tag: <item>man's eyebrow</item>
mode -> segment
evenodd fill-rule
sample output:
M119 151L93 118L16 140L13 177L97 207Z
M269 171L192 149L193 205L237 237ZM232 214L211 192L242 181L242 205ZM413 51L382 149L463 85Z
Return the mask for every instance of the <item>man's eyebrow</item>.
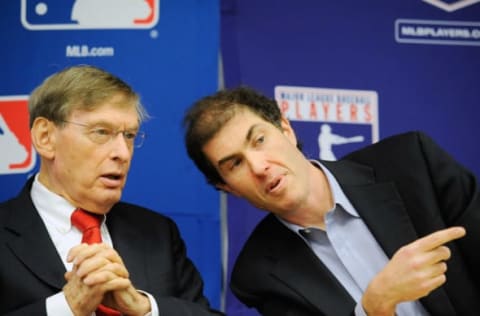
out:
M250 142L251 139L254 132L259 126L261 124L255 124L251 126L248 131L245 138L244 144ZM218 161L218 166L220 167L225 163L232 159L236 156L236 154L232 154L223 158Z
M114 128L118 128L115 123L105 120L97 120L99 121L94 121L89 124L92 127L106 127L114 129ZM139 130L140 127L139 124L133 124L135 125L128 126L124 129L127 131L132 131Z

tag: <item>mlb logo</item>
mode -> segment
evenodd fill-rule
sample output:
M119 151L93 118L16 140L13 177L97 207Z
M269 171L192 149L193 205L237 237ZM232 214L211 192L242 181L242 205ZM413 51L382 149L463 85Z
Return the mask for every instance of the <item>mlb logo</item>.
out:
M146 29L154 27L158 23L159 15L159 0L21 0L21 21L23 26L29 30L68 30L91 29Z
M31 142L29 124L28 101L28 96L5 96L0 98L0 175L5 174L27 173L34 168L36 160L36 155Z
M308 159L335 160L357 149L378 141L379 137L378 110L378 94L374 91L318 88L287 86L275 86L275 98L284 116L289 120L295 131L298 140L302 146L302 150Z

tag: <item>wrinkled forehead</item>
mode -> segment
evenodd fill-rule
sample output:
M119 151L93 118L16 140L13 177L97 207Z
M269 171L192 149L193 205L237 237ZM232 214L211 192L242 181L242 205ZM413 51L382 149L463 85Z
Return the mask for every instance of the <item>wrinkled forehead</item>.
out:
M270 124L257 114L250 111L240 111L229 118L229 120L224 122L216 131L205 144L204 148L221 148L223 152L227 150L232 151L242 146L250 138L252 134L258 127L270 125Z
M121 108L129 108L131 107L136 108L138 105L138 98L134 95L129 95L122 93L118 93L111 95L98 95L94 98L90 98L86 97L78 100L76 104L72 104L74 109L90 110L95 110L99 108L103 107L107 105L112 107Z
M134 123L138 125L140 123L140 119L136 102L120 96L104 101L100 102L93 106L85 107L80 106L78 107L73 107L67 118L68 119L83 117L91 119L106 121L114 123L115 121L133 124Z
M214 137L231 119L237 115L238 111L233 107L227 108L215 108L204 111L197 116L190 126L189 134L192 141L202 146L203 145Z
M212 136L222 129L226 125L230 123L230 121L240 116L249 116L247 115L256 116L260 118L262 117L244 105L240 104L234 104L230 106L225 108L216 108L212 110L203 112L196 124L196 130L203 130L205 134Z

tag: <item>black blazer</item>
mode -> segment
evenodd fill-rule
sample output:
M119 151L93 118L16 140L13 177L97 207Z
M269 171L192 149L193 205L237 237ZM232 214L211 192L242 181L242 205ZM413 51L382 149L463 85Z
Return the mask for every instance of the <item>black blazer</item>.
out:
M466 237L449 244L453 256L448 261L447 282L420 301L432 316L480 315L480 201L478 185L473 175L456 162L424 134L413 132L389 138L353 153L336 162L322 162L332 173L389 258L402 246L439 229L456 225L464 226L467 231ZM252 233L238 257L232 273L230 286L235 295L246 305L258 309L261 314L274 316L289 315L295 316L318 315L332 316L353 315L355 303L348 293L299 236L287 228L270 213L261 221Z
M107 217L107 224L114 247L122 258L130 274L130 278L135 287L153 295L157 301L161 315L195 316L200 315L220 315L222 314L209 309L209 304L203 293L203 282L197 270L187 257L184 243L174 222L167 217L132 204L118 203L112 208ZM64 276L65 268L50 238L43 222L34 207L30 196L31 178L18 197L0 204L0 315L46 315L45 298L61 291L65 283Z

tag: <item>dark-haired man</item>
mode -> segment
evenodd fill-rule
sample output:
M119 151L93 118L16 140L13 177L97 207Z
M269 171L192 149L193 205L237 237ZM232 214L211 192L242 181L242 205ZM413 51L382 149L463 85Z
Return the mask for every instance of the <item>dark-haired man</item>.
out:
M354 315L396 315L401 316L424 315L477 315L480 308L480 254L480 197L477 181L473 175L454 160L423 133L413 132L391 137L348 155L338 161L309 160L298 148L295 133L288 120L283 117L276 102L245 86L223 91L199 100L187 112L184 120L186 129L185 142L189 155L211 184L224 191L246 199L256 207L270 212L256 227L237 258L231 277L231 289L242 302L265 315L322 315L331 316Z

